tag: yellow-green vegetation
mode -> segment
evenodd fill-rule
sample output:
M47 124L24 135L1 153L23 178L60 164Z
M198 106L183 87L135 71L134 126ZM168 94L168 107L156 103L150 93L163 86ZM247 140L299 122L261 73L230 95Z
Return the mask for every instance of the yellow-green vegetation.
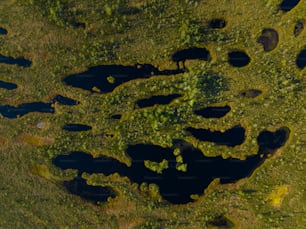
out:
M149 169L158 173L162 173L163 170L168 168L168 161L164 159L162 161L158 163L159 162L154 162L149 160L145 160L144 163L145 166Z
M277 187L268 195L266 199L271 205L275 207L279 207L281 204L285 196L289 193L289 189L288 185L282 185L278 187Z
M39 101L48 103L58 94L80 101L78 106L66 106L55 104L55 114L31 113L16 119L0 118L0 228L216 228L219 222L228 227L247 228L302 228L306 225L305 216L305 140L305 82L306 68L300 70L295 63L297 55L306 45L306 29L294 37L294 29L296 22L305 18L306 0L301 0L297 6L287 13L277 10L281 0L259 0L255 1L227 0L214 1L188 0L115 0L1 0L0 5L0 26L8 30L8 35L0 35L0 54L16 58L22 56L34 62L30 68L0 64L0 80L17 84L17 90L7 90L0 88L0 105L13 105ZM60 154L67 154L71 151L84 151L95 156L103 155L112 157L128 165L132 162L124 150L131 144L150 143L166 147L172 146L172 139L182 139L201 149L204 155L241 158L256 154L258 150L257 137L262 130L274 130L286 125L291 130L288 142L258 168L250 177L229 185L221 185L214 181L195 202L182 205L172 205L161 200L157 186L150 184L136 185L127 178L114 174L106 177L102 174L82 175L90 185L110 185L119 193L117 197L97 206L67 192L60 182L72 179L77 175L76 171L68 170L64 171L52 165L52 158ZM193 46L205 47L210 51L212 58L210 62L194 60L186 61L187 73L134 80L121 85L111 93L99 94L67 86L61 81L65 76L85 71L88 67L103 64L133 65L137 63L151 64L163 70L176 68L176 63L171 61L171 56L175 51ZM218 146L208 142L201 142L187 134L184 129L190 127L224 131L239 124L246 128L246 139L243 144L235 147ZM137 100L160 94L178 93L184 96L169 105L149 107L135 110L134 105ZM218 119L208 119L195 115L193 111L210 105L229 105L232 109L225 117ZM274 50L267 53L257 41L264 28L272 28L278 32L279 42ZM234 50L244 50L252 60L246 67L236 68L227 63L227 54ZM82 123L93 127L92 131L79 133L66 132L60 128L67 123ZM224 18L228 24L222 29L209 29L208 22L214 18ZM264 93L254 99L241 96L240 92L247 89L258 89ZM110 120L110 116L118 113L122 114L122 120ZM38 123L48 123L47 128L39 128Z

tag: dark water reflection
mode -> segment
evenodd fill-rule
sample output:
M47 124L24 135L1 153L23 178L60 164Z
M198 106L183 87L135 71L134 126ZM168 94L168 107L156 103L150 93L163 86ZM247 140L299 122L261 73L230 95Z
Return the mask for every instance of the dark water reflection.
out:
M233 51L228 54L228 60L229 64L235 67L243 67L249 64L250 62L250 58L245 52L241 51Z
M153 106L158 104L159 105L165 105L170 103L175 99L180 97L183 95L177 94L172 94L170 95L165 95L153 96L147 99L143 99L139 100L136 102L138 106L139 107L141 108Z
M294 36L296 37L300 35L304 29L305 20L301 20L301 19L297 21L295 26L294 29Z
M196 138L202 141L213 142L217 145L224 145L233 147L237 145L241 145L244 142L245 138L245 129L240 126L236 126L224 132L215 131L211 131L206 129L197 129L190 127L186 129L189 132Z
M56 95L51 102L54 103L58 103L64 105L71 106L78 105L79 103L78 101L61 95Z
M299 69L303 69L306 65L306 49L302 50L298 55L296 61L296 65L297 65Z
M197 115L199 115L205 118L220 118L225 116L231 110L230 106L217 106L213 107L207 107L202 109L196 110L193 112Z
M122 116L121 114L114 114L116 115L112 115L111 118L111 119L120 120Z
M177 69L181 69L179 64L181 61L184 69L186 68L185 63L186 60L196 60L196 59L200 60L209 61L211 60L211 56L209 50L205 48L194 47L190 47L192 48L184 49L180 50L176 52L172 55L172 61L176 62L177 66Z
M19 117L17 116L22 116L27 114L31 112L51 113L54 113L54 109L51 105L51 103L35 102L33 103L28 103L22 104L16 107L8 105L0 105L0 114L5 117L11 119Z
M248 90L244 90L240 92L240 96L241 95L246 98L255 98L261 94L262 94L262 91L261 90L253 89L246 89Z
M287 12L293 9L300 1L301 0L283 0L280 5L280 9L285 12Z
M224 19L212 19L209 23L209 28L220 29L225 27L227 23L226 22Z
M8 34L8 31L4 28L0 27L0 35L4 35Z
M92 129L92 127L87 125L81 124L65 124L62 128L63 130L75 132L86 131L88 131Z
M109 197L113 198L117 195L115 191L110 187L109 186L105 186L101 187L102 186L96 186L88 185L84 179L79 176L74 179L70 181L66 181L65 180L64 185L68 191L72 194L77 195L84 199L89 201L95 204L98 204L98 202L106 202Z
M263 45L264 51L268 52L273 50L277 47L279 40L279 36L277 31L271 28L265 28L267 29L263 29L261 36L258 38L257 42Z
M0 114L6 118L14 119L15 118L20 117L29 113L35 112L46 113L54 113L55 111L53 104L57 102L61 104L70 106L79 104L79 102L75 100L59 95L56 95L49 103L39 102L26 103L18 105L17 107L9 105L0 105ZM4 84L9 90L14 89L14 85L9 83L10 84ZM72 126L70 127L68 124L67 129L72 128L70 129L74 129L78 127ZM0 81L0 88L1 86L1 82L3 81Z
M8 82L2 81L0 79L0 88L3 88L8 90L12 90L17 89L18 86L16 84Z
M30 67L32 65L32 61L26 59L22 57L16 58L16 59L12 57L4 56L0 54L0 63L11 64L11 65L15 65L23 67Z
M140 184L144 182L157 184L160 189L160 193L165 200L175 204L181 204L193 201L190 197L191 194L203 194L203 190L208 186L213 179L219 178L222 184L234 182L242 178L250 176L254 170L267 158L268 153L271 153L280 147L284 145L288 138L290 132L288 128L282 128L274 132L264 131L259 136L257 140L260 148L258 154L247 158L246 160L230 159L224 159L221 157L205 157L200 150L193 147L188 143L178 140L174 142L174 148L165 148L156 145L142 144L132 145L127 148L127 154L131 157L132 163L131 168L112 158L106 157L93 158L91 155L83 152L73 152L68 155L59 155L53 159L53 164L63 169L77 169L80 174L84 172L91 173L101 173L108 175L118 172L122 176L127 176L134 182ZM165 158L168 162L168 168L163 170L162 174L157 173L145 167L144 161L149 160L155 162L160 162ZM177 163L173 151L175 147L180 149L183 162L187 164L187 172L179 171L176 168Z
M104 65L92 67L86 71L81 73L70 75L64 78L63 81L68 85L86 90L93 92L105 93L112 92L115 88L124 83L136 79L153 77L152 76L156 75L169 75L178 74L184 72L181 70L168 70L160 71L152 65L148 64L137 64L133 66L113 65ZM92 89L95 87L97 89Z

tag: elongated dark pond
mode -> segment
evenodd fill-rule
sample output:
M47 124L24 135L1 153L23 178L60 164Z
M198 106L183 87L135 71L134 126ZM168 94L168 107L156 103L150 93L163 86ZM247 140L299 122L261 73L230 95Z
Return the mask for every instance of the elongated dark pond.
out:
M161 196L166 200L175 204L183 204L193 201L190 197L191 194L203 195L203 190L208 186L213 179L219 178L222 184L234 182L242 178L250 176L255 169L266 160L268 154L273 152L278 148L284 145L288 138L290 131L287 127L283 127L274 132L264 131L258 136L257 140L259 147L259 151L257 155L247 157L246 160L230 159L224 159L221 157L207 157L203 156L202 152L184 141L178 140L174 141L174 148L165 148L155 145L144 144L130 145L125 152L131 157L132 163L131 168L112 158L106 157L93 158L90 154L83 152L72 152L68 155L59 155L53 159L53 164L63 169L78 169L79 176L84 172L91 173L101 173L108 175L118 172L122 176L128 176L130 180L139 184L144 182L149 183L154 183L159 186ZM145 159L154 162L160 162L164 159L168 161L168 168L164 169L161 174L155 172L147 168L144 163ZM176 168L177 163L173 151L175 148L179 148L183 159L183 163L187 163L187 172L179 171Z
M299 69L303 69L306 65L306 49L303 49L298 55L296 61L296 65L297 65Z
M3 88L9 90L13 90L17 88L18 86L16 84L8 82L2 81L0 79L0 88Z
M58 103L63 105L72 106L80 104L78 103L80 102L73 99L60 95L56 95L51 102L54 103Z
M67 76L63 80L66 84L71 86L94 92L105 93L112 92L115 88L124 83L135 79L146 78L156 75L169 75L178 74L184 72L181 70L168 70L160 71L152 65L148 64L135 64L134 66L112 65L102 65L89 68L87 71L80 73Z
M55 111L54 106L53 108L52 104L57 103L68 106L71 106L79 104L79 102L75 100L74 100L60 95L56 95L49 103L39 102L25 103L18 106L4 105L0 105L0 114L5 117L11 119L15 118L20 117L29 113L35 112L46 113L54 113ZM74 131L83 130L83 128L89 128L85 125L66 125L63 129ZM15 84L7 83L5 82L2 84L0 80L0 87L3 85L5 88L9 90L15 89ZM17 89L17 84L16 87Z
M201 116L205 118L220 118L226 115L231 110L230 106L217 106L213 107L206 107L202 109L196 110L193 112L197 115Z
M165 95L153 96L149 98L145 99L142 99L137 101L137 105L141 108L153 106L158 104L161 105L169 104L170 103L177 98L181 97L183 95L177 94L171 94L169 95Z
M176 62L178 70L180 67L179 63L182 62L183 67L184 69L186 68L185 63L186 60L196 60L194 59L200 60L209 61L211 60L211 56L209 50L205 48L193 47L189 47L191 48L179 50L172 55L172 61Z
M291 10L295 7L297 6L297 4L301 1L299 0L283 0L280 5L280 7L279 5L280 9L284 12L287 12Z
M8 118L17 118L18 116L22 116L32 112L50 113L54 113L54 109L51 105L51 103L35 102L31 103L28 103L22 104L16 107L15 106L5 105L0 105L0 114L5 117Z
M109 186L105 186L101 187L102 186L96 186L88 185L84 179L79 176L74 179L70 181L66 181L65 180L64 185L69 192L76 195L80 196L82 198L95 204L97 204L100 202L105 202L110 197L114 198L116 196L116 192L110 187Z
M33 62L22 57L16 58L11 57L7 56L4 56L0 54L0 63L11 64L11 65L15 65L23 67L30 67L32 63Z
M243 143L245 138L245 129L240 126L236 126L224 132L214 131L213 132L209 130L205 129L197 129L190 127L186 129L189 132L196 138L202 141L213 142L217 145L235 146Z
M92 129L92 127L87 125L75 123L68 123L70 124L65 124L62 128L63 130L75 132L84 131L88 131Z

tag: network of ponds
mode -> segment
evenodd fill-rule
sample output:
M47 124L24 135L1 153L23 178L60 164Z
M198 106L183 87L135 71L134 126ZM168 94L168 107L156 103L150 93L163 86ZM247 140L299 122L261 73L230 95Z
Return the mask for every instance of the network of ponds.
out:
M145 183L158 185L160 193L164 200L176 204L182 204L194 201L191 197L192 194L201 195L206 187L216 178L220 179L221 184L232 183L251 175L254 170L266 160L268 156L284 145L289 137L290 131L288 127L282 127L273 132L265 130L258 134L257 141L259 148L258 153L243 160L231 158L224 159L220 156L216 157L207 157L198 149L181 139L173 140L173 147L166 148L151 144L143 144L129 145L126 149L126 153L131 160L130 167L113 158L104 156L93 158L89 152L70 152L66 155L58 155L53 160L53 164L62 169L74 169L78 171L78 176L72 180L63 182L68 191L94 203L105 201L110 197L114 197L119 194L110 186L89 186L81 176L85 172L90 174L101 173L108 175L115 173L128 177L131 181L140 184ZM63 80L65 85L103 94L110 93L120 85L131 80L148 78L160 75L176 75L188 71L185 64L186 60L211 61L212 57L209 50L203 47L190 47L185 49L179 50L172 55L172 61L178 65L176 69L161 70L150 64L137 64L129 66L119 65L103 65L91 67L83 72L67 76ZM77 106L80 102L58 94L48 102L35 102L22 104L18 106L0 105L0 114L7 119L17 118L32 112L55 113L54 102L67 106ZM231 147L243 144L245 137L245 129L238 125L224 132L188 127L184 131L200 141L212 142L216 145ZM169 94L167 95L155 95L149 98L142 98L135 102L136 108L144 108L159 105L166 105L181 97L181 94ZM272 28L263 28L257 39L265 52L269 52L277 48L279 41L278 32ZM216 119L224 117L231 109L230 105L205 107L194 111L194 114L208 119L212 118ZM237 68L245 67L251 62L251 58L245 50L229 50L228 55L228 64ZM12 65L25 68L31 67L33 61L20 57L5 56L0 54L0 64ZM72 132L91 131L93 127L80 123L66 123L61 129ZM208 27L212 29L223 29L228 25L224 18L216 18L209 21ZM262 91L255 88L250 88L239 92L239 96L251 99L260 95ZM283 0L278 8L285 13L294 8L300 1ZM296 58L296 64L299 69L303 69L306 65L306 49L302 49ZM0 80L0 89L9 90L18 90L18 85L14 83ZM145 165L148 161L157 164L166 162L166 166L159 172L154 171ZM297 38L304 29L305 21L302 19L297 21L293 33ZM178 169L177 156L175 152L179 152L182 162L186 166L184 171ZM7 35L9 30L0 27L0 35ZM115 120L121 119L121 114L114 114L110 117Z
M192 194L202 195L204 190L215 178L219 178L221 184L232 183L237 181L242 178L249 177L256 168L264 162L269 154L271 154L280 147L284 145L288 138L290 131L288 127L282 127L274 132L264 131L259 134L257 141L259 148L258 154L248 157L244 160L234 159L235 158L224 159L220 156L216 157L210 157L204 156L202 152L183 140L174 140L172 148L164 148L160 146L151 144L144 144L128 145L126 152L132 162L130 167L110 157L102 156L94 159L89 153L83 152L72 152L67 155L58 155L53 160L53 164L63 169L76 169L79 175L74 179L70 181L65 181L64 184L70 192L95 203L107 200L108 197L113 197L117 195L115 191L109 186L102 187L87 185L85 180L81 178L81 174L85 172L90 174L97 173L102 173L107 176L116 173L123 177L128 177L131 182L153 184L158 185L160 194L164 200L174 204L182 204L194 201L191 197ZM220 136L213 136L208 141L213 141L217 144L233 145L238 143L235 139L236 135L240 135L239 131L231 136L227 136L227 141L224 142L225 137L219 133ZM161 163L166 160L168 165L161 173L152 170L145 166L146 161L157 163ZM187 165L186 171L177 170L177 163L175 151L179 150L180 155L183 159L183 163ZM204 133L206 138L208 133Z

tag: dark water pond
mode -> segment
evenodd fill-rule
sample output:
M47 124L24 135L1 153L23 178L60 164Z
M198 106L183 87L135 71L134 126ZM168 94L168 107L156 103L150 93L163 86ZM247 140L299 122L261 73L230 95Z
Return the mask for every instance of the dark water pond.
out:
M230 228L234 228L235 224L231 221L225 216L223 215L222 215L215 217L213 220L209 221L208 220L208 225L211 226L224 229Z
M17 88L18 86L16 84L3 81L0 80L0 88L3 88L9 90L13 90Z
M148 64L137 64L133 66L113 65L104 65L92 67L86 71L82 73L70 75L64 78L63 81L68 85L75 87L80 88L94 92L98 91L93 89L95 86L102 94L105 93L111 92L118 86L122 84L131 80L143 78L148 78L155 75L169 75L178 74L184 72L181 70L168 70L160 71L152 65Z
M305 21L303 20L298 20L296 23L295 27L294 28L294 35L295 37L299 36L304 29L304 27Z
M299 69L303 69L306 65L306 49L302 50L298 55L296 61L296 65L297 65Z
M180 67L179 63L182 62L183 67L185 70L185 61L188 60L193 60L197 59L199 60L210 61L211 58L209 50L208 50L205 48L191 47L191 48L180 50L176 52L172 55L172 61L176 62L177 64L177 68L180 69Z
M165 105L170 103L175 99L180 97L183 95L177 94L173 94L169 95L165 95L153 96L147 99L143 99L139 100L136 102L139 108L141 108L153 106L158 104L159 105Z
M63 130L75 132L86 131L88 131L92 129L92 127L87 125L81 124L65 124L62 128Z
M224 19L212 19L209 23L209 28L211 28L220 29L225 27L227 23L226 22Z
M52 103L58 103L64 105L71 106L78 105L79 103L79 101L73 99L60 95L56 95L51 102Z
M86 27L86 23L80 22L71 22L70 25L75 28L81 28L85 29Z
M250 58L245 52L241 51L233 51L228 54L228 60L229 64L230 64L235 67L242 67L248 65L250 62Z
M196 138L202 141L213 142L217 145L224 145L233 147L237 145L241 145L244 142L245 138L245 129L240 126L236 126L224 132L215 131L211 131L206 129L197 129L190 127L186 129L189 132Z
M197 115L199 115L205 118L219 118L223 117L231 110L230 106L218 106L214 107L207 107L202 109L196 110L193 112Z
M8 105L0 105L0 114L5 117L8 118L12 119L13 118L17 118L18 116L22 116L31 112L51 113L54 113L54 109L51 105L51 103L33 102L35 103L28 103L22 104L16 107Z
M112 115L111 118L112 119L120 120L122 116L121 114L114 114L116 115Z
M5 117L10 119L17 118L32 112L49 113L55 113L55 109L51 106L57 102L64 105L68 105L70 106L79 104L79 102L75 100L59 95L56 95L51 101L50 103L37 102L29 103L25 103L18 106L17 107L9 105L0 105L0 114ZM69 124L65 127L67 130L74 131L78 131L75 129L82 128L81 126L72 126L75 124ZM6 85L7 87L12 88L15 86L13 85ZM1 86L1 82L3 81L0 81L0 88Z
M4 28L0 27L0 35L4 35L8 34L8 31Z
M281 6L279 6L282 11L287 12L293 9L300 1L301 0L283 0L280 5Z
M262 95L262 91L261 90L253 89L246 89L248 90L244 90L240 92L240 95L244 96L242 97L250 98L254 98L260 95L261 93Z
M258 137L257 140L259 147L263 153L270 153L284 145L288 138L290 133L290 129L286 127L281 127L283 128L280 128L274 132L266 131L262 131Z
M2 63L16 65L23 67L30 67L32 63L31 61L26 59L22 57L18 58L14 59L16 58L4 56L0 54L0 63Z
M79 176L74 179L70 181L66 181L65 180L64 185L69 192L76 195L80 196L82 198L95 204L98 204L98 202L106 202L109 197L115 198L117 194L116 193L111 187L107 186L96 186L88 185L84 179Z
M279 39L278 32L276 30L269 28L267 29L263 29L262 34L258 39L257 42L263 45L264 51L268 52L274 50L276 47L279 41Z
M134 182L140 184L144 182L157 184L160 189L160 193L165 200L175 204L183 204L193 201L190 197L191 194L203 194L203 190L208 186L213 179L219 178L222 184L234 182L242 178L250 176L254 170L267 158L267 154L272 152L284 145L288 138L290 130L287 128L281 128L275 132L263 131L258 137L259 151L257 155L251 156L245 160L231 159L224 159L221 157L205 157L200 150L193 147L188 143L178 140L174 141L174 147L172 148L163 148L156 145L144 144L130 145L126 151L132 161L131 168L112 158L106 157L93 158L91 155L83 152L73 152L68 155L59 155L53 159L53 164L63 169L78 169L79 177L82 172L93 173L101 173L108 175L118 172L122 176L127 176ZM144 160L149 160L155 162L160 162L165 158L168 162L168 168L164 170L161 174L154 172L145 167ZM180 149L183 160L187 165L187 172L177 171L175 157L173 153L175 147Z

